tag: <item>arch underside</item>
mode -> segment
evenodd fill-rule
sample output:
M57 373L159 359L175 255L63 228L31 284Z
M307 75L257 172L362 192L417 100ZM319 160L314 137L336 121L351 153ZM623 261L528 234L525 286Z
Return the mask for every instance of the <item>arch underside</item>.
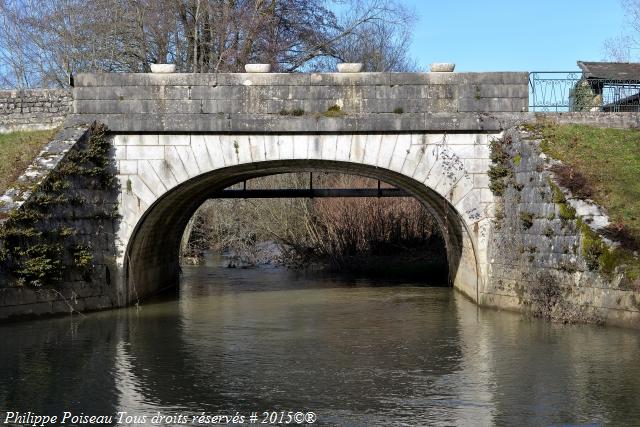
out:
M381 180L409 192L427 208L440 226L445 241L451 283L469 297L475 300L479 284L479 275L473 240L464 221L453 206L437 192L412 178L390 170L374 166L340 161L297 159L293 160L262 161L221 168L192 178L168 191L146 210L131 233L127 243L123 263L123 288L120 294L125 303L130 303L178 284L180 271L179 260L180 243L187 223L198 208L214 193L238 182L263 176L283 173L313 171L333 172L357 175Z

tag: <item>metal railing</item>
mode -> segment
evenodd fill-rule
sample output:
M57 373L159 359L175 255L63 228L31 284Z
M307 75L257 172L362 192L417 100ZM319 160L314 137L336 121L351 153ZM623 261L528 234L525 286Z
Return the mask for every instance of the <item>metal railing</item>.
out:
M617 80L590 78L586 80L580 71L572 71L566 72L555 71L551 72L530 72L529 77L529 96L530 102L529 111L536 112L559 112L582 111L617 112L640 112L640 80Z

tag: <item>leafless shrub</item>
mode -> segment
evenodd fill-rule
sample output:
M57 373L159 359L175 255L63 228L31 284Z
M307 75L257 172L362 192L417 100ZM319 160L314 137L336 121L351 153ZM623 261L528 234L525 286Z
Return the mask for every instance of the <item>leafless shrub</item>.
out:
M531 313L536 317L548 318L552 318L561 295L560 288L558 281L549 273L543 272L536 275L536 281L529 283L527 287L527 295L526 302Z
M559 184L564 187L570 190L575 197L582 199L586 199L591 197L594 192L585 176L583 174L573 167L565 164L557 164L550 168L555 175Z
M567 298L566 289L561 283L559 278L549 272L543 271L535 274L536 280L532 282L526 282L523 287L522 301L527 309L529 314L535 317L544 318L557 322L570 324L577 323L601 323L602 319L597 310L591 307L577 303L575 299Z
M193 257L210 248L217 250L234 252L245 262L282 262L289 265L297 265L316 260L330 261L335 267L344 267L352 257L367 254L376 255L409 250L426 242L441 242L437 226L432 217L414 198L342 198L338 199L288 199L212 200L204 204L195 215L190 236L183 248L183 255ZM374 188L378 182L365 178L335 174L319 174L314 180L314 186L326 188ZM250 185L262 188L305 188L309 176L305 174L285 174L253 180ZM256 254L256 249L260 253L258 242L273 241L280 247L280 251L271 259L264 253Z
M0 0L0 85L10 87L65 86L68 73L91 72L147 72L151 63L175 62L179 72L242 72L245 64L253 62L270 63L275 71L323 70L332 69L335 62L342 60L363 60L370 71L404 71L413 66L407 55L411 37L412 13L395 0L342 0L338 6L328 0Z
M314 210L317 225L312 240L315 255L329 260L338 267L343 268L352 257L366 254L377 255L405 251L414 246L418 246L428 240L438 238L437 227L433 219L417 201L411 198L385 199L365 198L367 199L324 199L314 202Z
M640 250L640 241L638 241L638 237L624 224L620 222L616 222L611 224L600 231L603 236L621 244L623 248L635 251Z

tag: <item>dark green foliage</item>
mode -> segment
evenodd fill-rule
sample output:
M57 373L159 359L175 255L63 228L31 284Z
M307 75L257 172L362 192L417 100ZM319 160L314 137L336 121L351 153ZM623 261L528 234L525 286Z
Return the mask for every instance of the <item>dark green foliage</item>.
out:
M74 221L87 219L91 221L113 220L117 215L117 205L110 200L88 203L87 196L93 192L101 194L117 194L117 181L109 154L111 148L104 125L93 124L88 140L78 142L62 161L34 191L31 197L19 208L11 213L0 229L0 253L2 260L0 273L14 283L32 286L55 286L67 277L80 275L90 280L94 256L91 244L95 235L79 235L73 227Z
M580 112L585 111L589 111L593 108L598 106L598 102L596 100L596 96L594 91L590 85L586 80L579 80L571 90L569 96L571 103L572 111L576 111Z
M513 167L508 149L512 142L511 138L507 136L502 138L491 141L490 146L490 157L492 161L488 173L490 180L489 187L495 196L502 196L504 192L509 185L514 183L514 172Z
M18 250L17 253L22 259L15 272L17 276L33 286L39 286L57 281L61 279L61 269L64 250L62 244L53 243L49 244L42 243L32 246L25 250Z
M507 183L506 178L510 177L512 173L510 169L501 165L491 165L488 173L490 180L489 188L495 195L500 196L503 194L507 187Z
M532 213L526 212L520 212L520 219L522 224L525 229L528 229L532 227L534 222L534 216Z
M305 110L298 108L290 110L283 109L278 113L283 116L302 116L305 114Z

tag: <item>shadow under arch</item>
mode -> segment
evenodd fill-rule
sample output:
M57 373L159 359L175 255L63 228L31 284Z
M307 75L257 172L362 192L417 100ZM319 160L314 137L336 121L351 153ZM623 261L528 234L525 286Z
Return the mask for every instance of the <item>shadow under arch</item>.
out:
M356 175L380 180L405 190L418 200L434 217L441 230L445 243L449 268L449 279L451 284L472 299L477 301L477 294L480 284L479 271L474 242L465 222L452 204L436 191L409 177L394 171L369 165L340 161L297 159L248 163L222 168L196 176L171 189L149 207L134 228L126 248L123 266L123 296L126 304L136 302L141 299L177 285L180 271L179 260L180 243L188 221L199 207L214 193L241 181L275 174L314 171L319 172L331 172Z

